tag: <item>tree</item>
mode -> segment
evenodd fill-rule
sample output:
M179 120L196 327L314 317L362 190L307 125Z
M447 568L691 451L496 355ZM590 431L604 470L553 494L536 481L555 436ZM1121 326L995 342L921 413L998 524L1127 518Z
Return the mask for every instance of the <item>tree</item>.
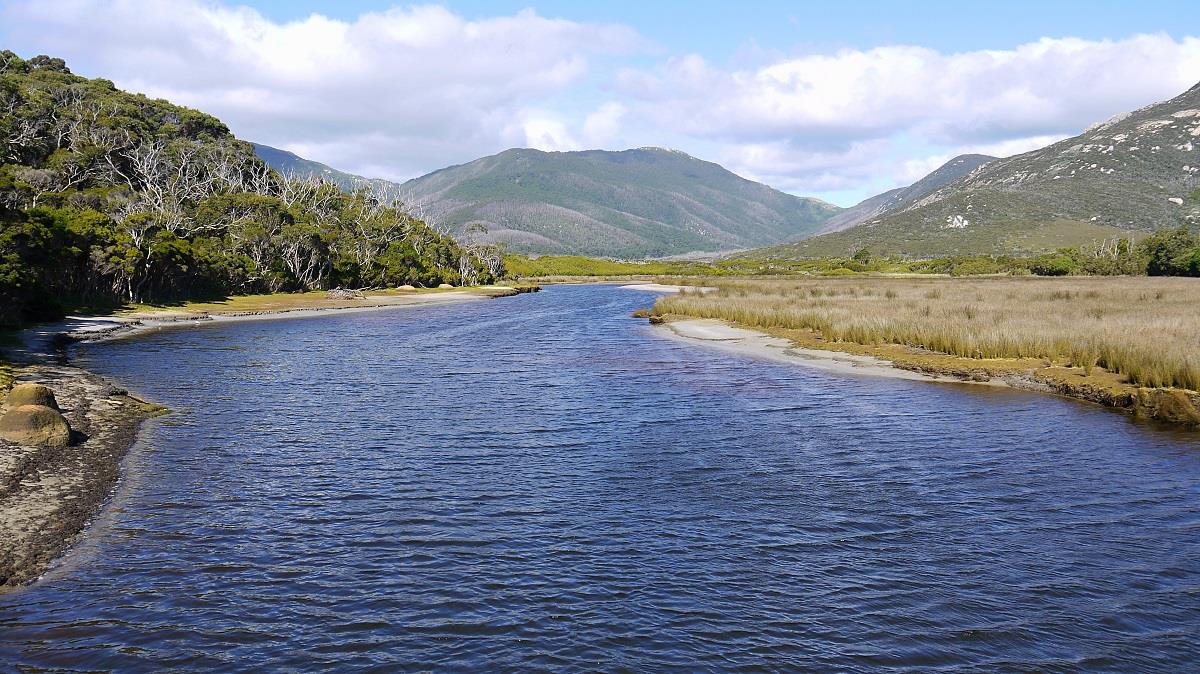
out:
M1190 232L1186 225L1176 229L1156 232L1140 242L1139 249L1148 259L1146 270L1150 276L1193 276L1198 274L1194 261L1200 253L1200 237Z

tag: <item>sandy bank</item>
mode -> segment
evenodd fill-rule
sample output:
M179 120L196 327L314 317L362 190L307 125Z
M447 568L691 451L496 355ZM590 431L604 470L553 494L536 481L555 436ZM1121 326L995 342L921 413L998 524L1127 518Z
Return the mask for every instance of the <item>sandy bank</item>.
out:
M661 324L666 332L675 338L730 352L776 361L793 363L835 373L930 381L959 382L963 380L898 369L891 362L869 356L798 347L786 339L772 336L752 330L732 326L722 321L713 319L680 319Z
M0 594L36 579L81 535L86 525L108 499L119 476L121 460L134 441L140 422L161 412L161 408L142 402L100 377L72 367L56 365L35 365L21 368L20 379L50 385L75 434L75 441L66 448L43 448L20 446L0 439Z
M1090 373L1083 368L1001 359L962 359L950 355L924 351L894 344L871 346L849 343L831 343L828 348L807 348L798 343L806 340L830 344L797 331L780 330L782 336L732 326L722 320L672 317L661 325L666 333L675 338L723 350L846 374L990 386L1002 386L1058 395L1125 411L1138 418L1151 419L1193 429L1200 429L1200 394L1180 389L1140 387L1127 383L1122 376L1097 369ZM884 353L896 359L881 358Z
M518 294L518 290L506 287L494 287L483 291L453 291L436 293L368 295L360 299L307 301L304 305L222 310L218 309L155 309L102 317L74 316L26 330L19 334L21 345L11 349L17 359L29 362L53 357L60 352L63 342L92 342L129 337L160 329L204 324L301 318L348 313L381 311L393 309L432 306L479 301Z
M715 290L715 288L698 286L677 285L673 285L654 283L641 283L639 284L628 284L619 286L621 289L666 293L679 293L685 290L691 291L708 292Z

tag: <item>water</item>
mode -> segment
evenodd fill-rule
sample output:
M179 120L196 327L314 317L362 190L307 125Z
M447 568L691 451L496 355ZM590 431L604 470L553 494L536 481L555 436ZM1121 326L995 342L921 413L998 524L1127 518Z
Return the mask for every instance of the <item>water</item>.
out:
M674 341L627 315L652 299L634 290L555 286L539 294L466 305L169 330L130 341L88 346L80 361L177 411L149 425L116 501L63 567L38 585L0 598L0 670L341 671L1185 671L1200 659L1200 440L1075 401L1019 392L838 375L740 357Z

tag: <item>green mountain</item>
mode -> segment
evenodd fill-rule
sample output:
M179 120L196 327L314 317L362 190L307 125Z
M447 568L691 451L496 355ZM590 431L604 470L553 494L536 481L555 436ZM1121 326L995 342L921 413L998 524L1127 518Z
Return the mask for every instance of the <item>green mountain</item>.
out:
M1028 153L993 161L930 193L851 228L760 252L767 257L811 257L838 255L864 247L875 253L921 256L989 253L998 254L1037 252L1117 237L1142 237L1148 231L1200 222L1200 200L1194 197L1200 185L1200 83L1179 96L1097 124L1077 136Z
M306 159L288 151L257 143L251 143L256 155L274 169L284 175L316 176L333 183L346 192L352 192L357 189L364 187L376 192L387 194L397 194L400 186L396 183L381 179L369 178L337 170L322 163Z
M844 230L888 212L904 207L950 183L962 178L981 166L996 160L996 157L977 154L965 154L953 158L931 173L909 186L894 189L869 198L835 215L826 222L821 229L821 234Z
M839 208L821 201L789 195L740 177L719 166L671 149L646 148L621 151L546 152L530 149L513 149L465 164L446 168L405 183L401 188L421 216L438 225L458 230L475 221L487 225L491 240L506 242L511 249L533 253L562 253L631 258L666 256L701 251L715 251L767 245L812 234Z

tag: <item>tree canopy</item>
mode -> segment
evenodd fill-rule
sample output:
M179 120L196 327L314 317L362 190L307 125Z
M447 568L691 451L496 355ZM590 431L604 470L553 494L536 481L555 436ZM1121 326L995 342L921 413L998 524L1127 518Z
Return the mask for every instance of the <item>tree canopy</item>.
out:
M409 214L399 196L365 188L348 193L317 178L281 175L263 164L248 143L236 139L220 120L202 112L118 90L109 80L75 77L61 59L39 56L25 61L9 50L0 52L0 324L50 317L70 306L176 300L205 295L399 285L473 284L491 281L502 273L499 254L486 245L457 241Z

